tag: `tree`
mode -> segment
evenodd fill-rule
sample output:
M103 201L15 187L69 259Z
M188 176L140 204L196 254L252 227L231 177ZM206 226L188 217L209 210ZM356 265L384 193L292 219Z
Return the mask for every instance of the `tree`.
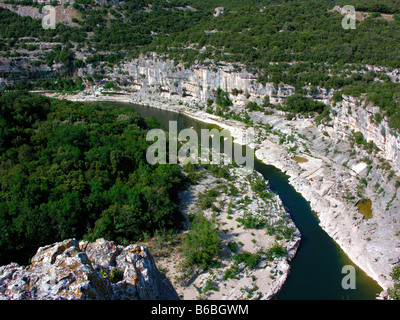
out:
M24 262L41 246L71 237L94 240L102 237L122 243L138 240L144 232L152 235L157 230L168 230L178 228L181 218L178 206L178 194L184 184L184 177L177 165L148 165L145 155L149 145L145 138L147 131L157 125L154 121L146 121L128 108L104 107L47 98L25 92L2 92L0 96L0 169L2 173L0 177L0 233L4 234L0 242L0 256L2 264L11 261Z
M218 230L215 226L215 222L213 220L209 220L202 214L200 213L195 216L191 224L191 230L183 236L183 254L187 265L189 266L193 265L205 268L210 267L215 260L219 255L221 247L221 241Z

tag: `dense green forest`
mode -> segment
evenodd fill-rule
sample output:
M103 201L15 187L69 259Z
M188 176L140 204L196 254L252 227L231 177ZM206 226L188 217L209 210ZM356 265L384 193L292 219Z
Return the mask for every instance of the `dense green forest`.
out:
M60 42L65 44L75 42L83 45L88 44L99 50L135 53L152 50L168 53L189 62L210 57L227 61L249 63L258 68L267 68L270 62L289 62L293 61L317 63L326 62L330 64L358 63L398 67L400 62L399 51L399 24L397 20L390 22L383 19L370 18L358 24L356 30L344 30L341 26L341 15L335 12L328 12L337 2L328 0L322 1L300 0L289 1L279 0L255 1L197 1L193 0L149 1L128 0L118 7L99 6L92 0L77 0L73 6L80 14L79 27L69 27L58 23L56 30L42 30L40 21L18 16L1 8L1 25L0 34L5 50L13 47L21 37L38 37L41 41ZM349 1L345 3L372 9L388 6L387 12L397 12L398 5L393 1L388 0L385 5L382 1ZM201 53L197 50L182 50L185 46L196 44L198 48L209 46L211 50ZM226 6L226 13L213 17L213 8L221 5ZM181 10L186 5L192 5L196 10ZM216 29L215 33L204 32ZM152 10L142 10L150 6Z
M38 247L71 237L92 240L102 237L122 243L139 240L144 232L151 235L157 230L164 231L179 227L181 217L178 208L177 192L183 187L185 179L177 165L148 165L145 154L149 144L145 138L148 130L157 126L154 120L145 120L128 108L104 107L51 99L42 96L17 91L0 94L0 265L13 261L24 262L35 253Z
M343 6L349 4L353 4L357 11L368 12L373 12L387 14L391 14L400 13L400 3L396 0L383 0L379 1L371 0L354 0L352 1L338 1L338 5L339 4Z
M277 0L172 0L168 1L153 0L127 0L118 5L99 4L93 0L76 0L73 6L77 13L72 27L58 22L56 30L44 30L41 26L41 21L18 15L5 9L0 9L0 49L4 57L8 57L14 61L25 59L21 50L35 50L40 42L55 43L53 47L45 51L36 63L51 66L59 62L64 67L53 74L47 74L35 73L24 70L16 74L4 73L0 76L22 78L14 88L25 89L41 88L61 91L82 90L86 79L91 83L107 78L106 68L145 52L156 52L162 55L168 54L169 58L186 63L187 67L197 62L207 62L210 58L215 62L223 61L241 64L258 74L258 82L272 82L276 85L282 83L295 86L297 94L312 95L318 87L340 90L344 93L360 97L367 93L370 100L380 106L389 117L392 127L400 128L399 104L394 98L400 91L400 85L391 81L384 71L370 71L365 66L370 65L387 67L389 71L400 66L400 17L398 1L356 0L347 1ZM357 21L357 29L344 30L341 26L343 17L340 13L330 11L336 5L354 5L357 10L369 12L371 16L362 21ZM76 76L76 71L90 64L97 69L94 75L85 79ZM215 18L214 9L222 5L226 11ZM22 4L40 6L35 1L23 0ZM86 50L86 59L78 58L77 52ZM380 14L391 14L390 20L382 18ZM38 80L27 82L23 76ZM13 0L8 3L22 3Z

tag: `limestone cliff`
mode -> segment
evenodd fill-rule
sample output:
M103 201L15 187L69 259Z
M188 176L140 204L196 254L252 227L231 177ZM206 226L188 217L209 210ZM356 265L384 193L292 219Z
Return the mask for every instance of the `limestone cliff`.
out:
M389 127L388 123L384 117L376 119L375 114L380 113L379 108L349 96L344 96L343 101L331 104L335 114L332 122L325 128L331 137L347 140L352 131L362 133L366 141L373 141L380 150L380 155L387 160L391 161L395 170L400 173L400 138L399 134Z
M172 102L180 101L191 104L205 104L208 99L215 99L214 91L219 88L229 93L234 107L245 107L249 101L254 101L261 105L265 96L269 97L272 103L280 103L295 92L295 88L291 86L282 84L276 87L273 83L259 83L255 72L248 70L242 65L208 62L210 63L196 64L187 69L182 63L176 64L172 61L153 54L149 54L124 63L117 67L110 74L110 78L116 81L123 90L131 89L136 100L147 99L152 96ZM378 123L374 122L374 115L379 112L379 108L371 106L364 101L351 97L344 97L343 101L335 104L330 100L333 92L320 87L317 94L311 97L331 105L335 113L333 120L325 129L333 137L347 140L353 130L362 132L367 141L373 141L382 152L382 156L393 163L393 168L400 173L400 136L392 131L385 119ZM100 94L101 86L87 90L92 94L95 89ZM236 89L242 93L235 95L231 93ZM90 72L90 68L84 72Z
M263 98L267 95L271 97L273 101L277 102L294 93L294 87L286 85L282 85L275 87L273 83L264 84L257 82L257 77L256 72L246 70L245 66L222 63L198 63L186 69L182 63L176 64L171 60L162 58L155 55L150 54L126 62L115 68L110 75L110 79L118 81L119 86L133 90L136 96L141 96L146 97L150 94L154 94L172 100L190 101L196 103L205 103L209 99L214 99L214 95L213 91L219 88L230 93L235 89L242 90L242 94L230 96L235 104L245 106L248 100L246 94L250 95L253 99L258 99L261 104ZM91 68L80 71L91 73Z
M148 249L134 245L123 247L100 238L95 243L79 242L73 238L40 248L32 258L30 266L20 266L15 263L0 267L0 299L37 300L157 300L179 300L178 295L167 279L161 276Z

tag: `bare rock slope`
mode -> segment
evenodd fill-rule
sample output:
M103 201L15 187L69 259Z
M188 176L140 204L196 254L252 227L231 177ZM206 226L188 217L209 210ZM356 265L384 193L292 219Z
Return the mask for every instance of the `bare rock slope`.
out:
M20 266L15 263L0 267L0 299L49 300L127 300L175 300L179 299L175 290L166 278L160 274L148 249L135 245L130 245L125 247L116 245L112 242L100 239L93 243L85 242L79 242L73 238L61 242L46 246L38 249L29 266Z

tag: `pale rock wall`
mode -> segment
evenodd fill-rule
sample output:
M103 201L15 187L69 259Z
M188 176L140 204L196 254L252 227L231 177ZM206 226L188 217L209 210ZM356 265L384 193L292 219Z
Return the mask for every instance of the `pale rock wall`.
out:
M344 96L343 101L332 105L332 109L337 112L331 124L325 128L331 137L341 139L346 141L353 132L361 132L367 141L373 141L381 151L380 154L383 158L392 162L393 169L400 173L400 135L389 127L388 123L385 118L379 123L374 120L374 115L379 112L379 108L366 103L365 101L360 101L352 97Z

